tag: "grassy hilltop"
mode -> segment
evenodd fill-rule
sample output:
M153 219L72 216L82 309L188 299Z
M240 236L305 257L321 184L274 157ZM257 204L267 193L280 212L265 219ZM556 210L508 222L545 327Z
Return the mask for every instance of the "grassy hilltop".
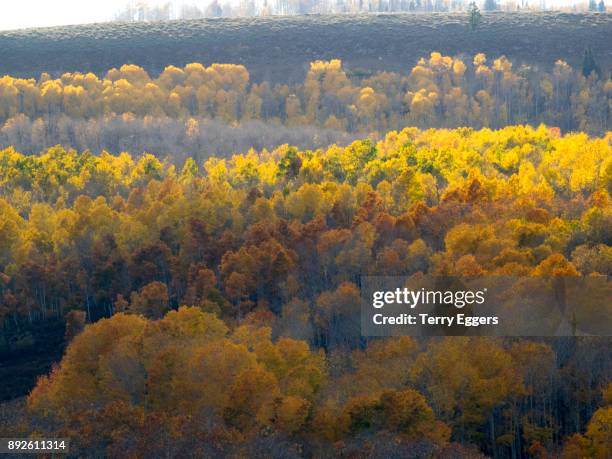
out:
M206 63L228 62L246 65L254 79L281 82L294 82L303 79L310 62L316 59L341 58L350 71L359 72L374 70L404 70L415 63L418 58L432 51L450 55L473 55L478 51L494 57L504 54L514 62L550 66L556 59L563 59L572 65L580 65L584 48L591 46L602 70L609 70L612 58L612 14L500 13L485 14L477 31L469 31L466 13L436 13L432 14L376 14L191 20L153 23L114 23L47 28L0 32L0 74L19 76L38 76L43 70L54 75L75 70L99 73L126 63L136 63L155 75L169 64L182 65L194 61Z

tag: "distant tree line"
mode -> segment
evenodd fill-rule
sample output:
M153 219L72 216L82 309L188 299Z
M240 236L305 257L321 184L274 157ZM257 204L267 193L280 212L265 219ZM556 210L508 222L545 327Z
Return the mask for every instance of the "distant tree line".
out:
M318 14L380 12L434 12L465 11L467 3L463 0L241 0L237 3L223 0L213 0L204 6L193 3L183 3L179 5L172 2L168 2L160 4L149 4L145 2L130 3L114 15L114 21L154 21L176 19L193 19L223 17ZM497 3L493 0L486 0L489 2L493 1L493 6L485 7L488 11L498 9Z
M583 69L575 69L560 59L549 71L526 65L516 66L504 56L491 60L479 53L470 60L433 53L428 58L421 58L408 74L381 72L368 76L361 76L344 68L340 60L313 62L302 84L293 85L252 82L245 66L230 64L214 64L208 67L194 62L182 68L169 66L155 79L137 65L124 65L110 70L101 78L91 73L66 73L56 80L44 73L37 79L23 79L7 76L0 78L0 121L4 133L19 131L18 125L32 124L34 138L56 139L62 117L90 121L106 117L167 118L187 121L191 118L216 120L226 124L243 124L256 120L290 127L311 126L332 131L379 133L408 126L431 127L454 127L463 126L497 128L514 124L545 124L559 127L563 132L579 130L601 135L611 128L612 81L608 72L599 68L592 49L585 50ZM33 141L38 146L46 143Z
M256 150L271 149L283 144L289 144L305 149L315 149L333 144L346 145L356 138L357 134L315 126L287 126L259 120L250 120L235 124L228 124L220 120L195 117L184 120L165 116L145 117L112 114L90 119L74 118L63 115L32 119L22 114L14 117L0 128L0 148L12 147L25 153L35 153L56 145L81 151L88 150L97 154L105 151L118 153L124 151L153 152L160 157L169 159L180 165L189 157L202 161L211 156L226 157L234 153L247 151L252 148Z
M114 21L154 21L176 19L198 19L202 18L316 14L361 13L406 12L456 12L469 10L470 1L466 0L241 0L237 2L222 0L213 0L205 4L168 2L160 4L150 4L143 1L130 3L114 15ZM478 3L485 11L510 10L543 10L547 7L544 1L530 3L523 0L519 2L492 0L484 0ZM603 0L589 0L588 11L595 12L605 12L606 8ZM580 6L576 4L572 7L576 9Z

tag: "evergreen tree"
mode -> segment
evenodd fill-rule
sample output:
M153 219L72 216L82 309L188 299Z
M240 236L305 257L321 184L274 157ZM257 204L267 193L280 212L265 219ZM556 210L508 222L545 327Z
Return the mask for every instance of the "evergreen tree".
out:
M600 74L600 70L593 56L592 50L589 46L589 48L585 49L583 58L582 73L584 77L589 77L593 71L598 75Z
M480 11L475 2L471 2L468 9L469 17L469 21L471 30L475 30L478 26L480 22L481 18L482 15L481 15Z

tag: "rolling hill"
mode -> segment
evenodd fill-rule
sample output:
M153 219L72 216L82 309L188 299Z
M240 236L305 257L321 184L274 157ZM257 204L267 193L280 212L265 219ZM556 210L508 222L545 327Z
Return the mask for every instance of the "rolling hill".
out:
M254 79L288 83L301 81L310 62L317 59L341 58L348 69L357 74L366 74L373 70L405 71L421 57L435 50L445 54L471 56L479 51L495 58L503 53L514 62L549 66L558 59L563 59L574 65L580 65L585 47L592 47L597 61L604 71L609 71L612 61L612 14L570 14L545 12L541 13L486 13L479 28L473 32L469 30L466 15L461 13L300 16L257 18L213 19L148 23L108 23L0 32L0 75L37 76L44 71L57 75L67 71L89 71L100 74L111 68L130 62L140 65L154 75L169 64L181 65L195 61L207 64L217 62L240 63L246 65Z

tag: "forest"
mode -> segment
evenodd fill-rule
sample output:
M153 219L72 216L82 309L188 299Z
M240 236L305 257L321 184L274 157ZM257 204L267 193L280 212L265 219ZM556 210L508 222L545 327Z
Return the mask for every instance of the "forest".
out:
M584 315L571 317L571 330L543 336L366 337L359 320L364 277L399 276L403 278L515 278L517 295L503 303L506 313L529 318L541 296L532 285L557 286L584 279L609 282L612 271L612 86L609 14L483 12L473 25L467 12L426 14L337 14L166 21L137 5L116 18L125 22L0 31L0 438L70 438L70 457L262 458L605 459L612 457L612 355L610 349L612 305L601 292L579 291ZM418 1L335 2L279 0L262 6L283 13L463 9L459 2ZM212 2L210 11L184 10L184 17L231 15L224 2ZM268 14L246 0L236 8L236 14ZM583 321L596 322L595 333L584 332Z
M436 52L418 61L407 74L383 71L370 76L357 77L348 73L339 59L312 62L303 82L297 85L252 82L248 71L243 65L190 63L183 67L168 66L156 79L136 64L110 69L103 78L90 73L66 73L57 79L44 72L37 80L6 76L0 78L0 147L12 146L23 152L35 153L56 145L94 152L151 151L162 157L172 157L180 165L190 156L200 163L209 156L224 157L250 149L272 149L284 143L308 149L324 147L333 143L346 146L350 141L368 136L374 140L382 138L387 131L409 127L500 127L517 124L558 126L562 132L581 131L601 136L611 128L612 81L597 64L592 51L586 50L581 68L574 68L560 59L547 71L526 65L515 66L506 56L490 59L481 52L469 59L446 56Z
M42 375L26 399L11 401L0 410L0 429L12 436L70 436L74 456L151 457L163 450L168 457L393 457L610 458L612 410L612 361L607 337L508 338L462 337L376 339L363 337L354 318L362 275L551 276L610 276L612 272L612 134L569 133L543 125L390 130L377 141L367 138L310 150L288 146L182 161L141 154L80 151L57 146L30 155L9 147L0 152L0 317L4 338L33 324L61 318L65 321L66 354L48 375ZM86 75L22 83L35 95L16 110L24 116L41 116L41 108L86 118L112 108L159 111L169 116L190 116L190 109L235 120L243 116L215 98L186 99L213 103L184 106L174 79L190 70L172 68L150 83L142 69L127 66L99 80ZM388 129L394 122L374 103L368 116L344 112L365 89L347 82L339 62L314 63L301 93L307 102L283 123L299 123L303 117L325 124L331 117L368 128ZM248 74L238 66L223 67L223 82L217 83L219 67L194 68L204 95L233 92L247 106L258 107L259 85L247 90ZM420 63L406 81L434 81L436 64L446 69L436 81L439 89L456 75L457 60L434 55ZM483 56L476 59L491 76L492 106L488 112L498 124L503 113L518 115L518 108L504 107L497 65L514 75L505 59L488 66ZM152 84L169 97L146 99L137 89ZM372 93L381 95L395 87L369 83ZM431 110L426 113L430 122L453 112ZM573 80L589 86L595 82L570 70ZM69 85L80 95L63 103ZM188 94L191 87L185 78L179 87ZM112 98L118 80L125 91ZM5 338L3 347L20 345ZM609 303L601 320L611 316ZM395 81L385 73L378 81Z

